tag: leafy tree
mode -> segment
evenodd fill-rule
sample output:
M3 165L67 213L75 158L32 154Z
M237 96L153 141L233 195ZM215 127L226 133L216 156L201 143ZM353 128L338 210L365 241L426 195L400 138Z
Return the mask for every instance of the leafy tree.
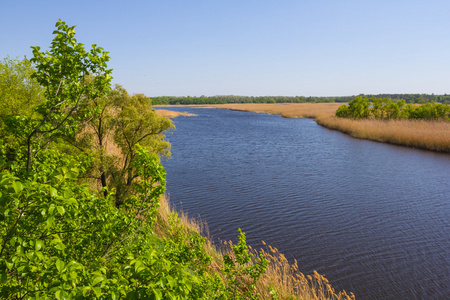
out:
M33 165L29 159L26 173L16 158L9 167L0 169L0 274L0 298L9 299L256 299L255 284L266 268L268 262L263 257L251 258L245 240L245 234L241 232L239 244L233 247L234 257L224 256L226 282L216 273L210 274L211 257L203 248L204 239L198 233L183 229L179 222L170 224L172 238L164 239L156 237L152 230L156 220L160 197L165 191L166 174L158 155L168 153L169 149L162 132L172 126L171 122L156 115L149 98L139 94L131 96L119 86L108 96L110 70L106 69L107 55L96 47L88 55L73 38L73 29L60 20L57 24L56 37L49 52L41 53L35 48L36 73L32 76L45 87L45 98L33 110L13 117L16 127L8 126L7 131L21 140L27 154L32 153ZM110 174L112 185L121 196L117 199L113 193L98 193L80 182L97 159L95 152L86 151L88 144L81 130L90 130L101 152L108 138L112 138L121 150L122 166ZM5 152L0 144L0 160L5 161ZM103 160L100 164L113 168L114 164ZM68 147L67 141L81 151Z
M22 60L7 58L0 62L0 138L1 142L0 149L3 153L3 159L0 163L0 166L5 167L15 160L21 158L21 154L17 150L21 145L19 140L14 136L14 132L16 125L15 119L20 115L31 115L34 107L43 101L43 89L35 80L31 78L31 74L35 71L29 60L25 58Z
M367 97L358 96L351 101L350 101L348 105L344 105L338 108L336 115L339 117L351 118L355 119L368 118L370 113L369 107L369 103Z
M35 108L39 116L25 119L21 123L26 133L26 155L27 159L26 168L27 172L31 172L32 160L36 153L36 148L42 147L57 137L74 135L78 122L93 113L86 109L88 99L102 96L109 91L111 78L110 74L112 70L107 68L108 53L94 44L89 52L85 50L84 45L76 41L74 26L70 27L60 20L56 24L57 29L52 33L56 35L49 49L44 52L40 52L40 46L32 47L34 57L30 60L36 66L36 72L31 75L44 89L45 100ZM88 83L85 79L88 74L94 75L94 79Z
M139 145L158 155L170 155L170 145L165 139L163 132L173 127L172 123L169 119L159 116L151 106L151 99L141 94L130 96L123 87L117 84L110 94L92 99L90 103L90 109L94 112L91 118L85 123L80 132L72 142L77 147L84 152L94 155L95 159L89 173L98 180L106 195L111 191L115 190L116 206L122 205L125 198L133 192L133 183L138 177L136 170L133 163L136 157L136 146ZM107 150L108 144L118 146L115 151Z
M336 116L343 118L349 118L350 116L349 106L347 105L342 105L337 109L336 114Z
M367 99L360 96L358 96L347 105L340 106L336 112L336 116L346 118L354 118L352 119L367 118L372 116L376 119L386 120L407 118L408 119L439 120L450 120L450 108L449 104L430 102L425 103L419 106L407 105L405 100L395 100L388 98L381 98L371 97L371 107Z
M34 80L31 77L35 70L28 59L24 58L23 60L7 58L0 62L0 116L5 117L15 116L23 114L30 114L33 108L43 100L43 88Z

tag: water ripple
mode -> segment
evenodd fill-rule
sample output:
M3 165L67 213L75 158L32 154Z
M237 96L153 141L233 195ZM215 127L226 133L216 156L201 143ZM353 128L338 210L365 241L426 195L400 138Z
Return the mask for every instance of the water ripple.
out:
M236 241L238 226L247 233L247 242L254 246L260 246L262 240L277 248L291 259L297 259L303 272L308 273L316 270L325 275L336 288L354 292L359 299L446 299L450 293L450 217L450 156L354 139L337 132L325 129L308 119L285 119L278 116L221 110L179 108L194 113L199 117L191 118L179 117L175 119L176 131L168 136L172 146L172 158L163 162L168 173L168 191L172 202L192 216L199 216L208 222L211 234L217 238Z

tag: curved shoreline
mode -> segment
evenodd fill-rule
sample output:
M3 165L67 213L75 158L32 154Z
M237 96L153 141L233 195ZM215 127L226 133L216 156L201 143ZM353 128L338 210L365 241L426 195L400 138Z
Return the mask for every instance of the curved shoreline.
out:
M335 116L336 109L344 103L292 103L276 104L254 103L252 104L227 104L205 105L189 105L189 107L218 108L259 113L276 114L286 118L313 118L319 125L332 130L337 130L356 138L402 146L443 153L450 153L450 122L440 121L392 120L388 121L368 119L362 120L356 120L340 118Z

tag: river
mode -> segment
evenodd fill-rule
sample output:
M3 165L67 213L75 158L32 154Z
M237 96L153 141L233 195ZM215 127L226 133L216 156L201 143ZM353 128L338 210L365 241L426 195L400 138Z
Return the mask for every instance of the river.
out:
M449 299L450 293L450 155L430 152L351 138L339 132L323 128L310 119L287 119L279 116L226 110L178 107L172 109L194 113L198 117L177 117L174 121L176 129L166 135L172 146L172 158L162 160L167 172L167 190L172 204L192 217L199 217L207 222L212 236L217 239L237 241L238 226L246 233L248 244L259 247L262 240L280 250L289 259L296 259L302 272L309 275L315 269L330 281L335 289L354 293L358 299Z

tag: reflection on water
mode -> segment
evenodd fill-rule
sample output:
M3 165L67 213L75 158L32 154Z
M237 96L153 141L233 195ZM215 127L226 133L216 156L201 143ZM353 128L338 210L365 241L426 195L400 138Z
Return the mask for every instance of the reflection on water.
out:
M163 161L167 171L169 200L194 217L199 215L208 222L211 234L216 238L236 240L238 226L247 233L248 244L259 247L262 240L277 248L289 258L298 260L302 273L310 273L315 269L330 280L335 288L354 292L358 299L446 299L450 293L450 185L450 156L350 138L343 134L320 127L311 119L285 119L278 116L214 109L178 108L179 110L193 112L197 117L179 117L175 119L176 131L168 135L172 148L172 158Z

